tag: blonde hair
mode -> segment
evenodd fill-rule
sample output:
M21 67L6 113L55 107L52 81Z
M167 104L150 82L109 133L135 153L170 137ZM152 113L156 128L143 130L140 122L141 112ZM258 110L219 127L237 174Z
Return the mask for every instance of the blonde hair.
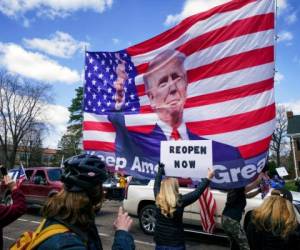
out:
M266 198L260 207L254 209L253 213L253 217L252 219L254 224L258 230L263 230L268 232L272 232L272 235L279 236L283 239L287 238L291 232L295 230L297 226L297 222L296 217L294 210L293 205L290 201L285 198L281 196L283 194L278 190L273 190L270 197Z
M156 198L156 204L161 210L161 212L164 216L169 217L173 217L173 214L176 209L176 207L178 204L179 190L179 186L177 178L166 178L161 182L161 186L160 191Z

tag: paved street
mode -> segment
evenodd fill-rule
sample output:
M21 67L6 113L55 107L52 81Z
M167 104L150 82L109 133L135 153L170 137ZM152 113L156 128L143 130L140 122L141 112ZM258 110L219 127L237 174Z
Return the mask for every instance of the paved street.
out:
M121 204L121 202L115 201L106 201L104 204L99 216L97 216L96 222L101 238L104 250L108 250L112 248L111 247L113 240L114 233L113 222L117 212L118 208ZM4 249L8 249L8 247L23 231L28 230L34 230L38 224L41 219L38 209L29 209L28 213L15 222L10 225L4 229ZM204 249L207 250L222 250L229 249L227 240L222 238L212 237L196 234L186 234L187 240L186 245L188 250ZM134 237L137 250L147 250L154 249L154 244L152 236L146 235L140 230L138 219L134 218L134 224L131 230Z

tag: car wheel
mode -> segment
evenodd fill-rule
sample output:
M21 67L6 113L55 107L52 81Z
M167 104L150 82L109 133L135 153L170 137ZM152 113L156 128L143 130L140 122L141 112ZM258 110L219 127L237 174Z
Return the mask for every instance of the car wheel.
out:
M146 234L150 234L150 235L154 233L154 230L156 221L155 217L156 213L156 209L155 205L151 204L149 205L147 205L142 208L139 214L139 220L140 226L144 233Z
M4 198L4 204L8 206L8 205L12 205L13 203L13 201L10 193L8 194L6 194Z

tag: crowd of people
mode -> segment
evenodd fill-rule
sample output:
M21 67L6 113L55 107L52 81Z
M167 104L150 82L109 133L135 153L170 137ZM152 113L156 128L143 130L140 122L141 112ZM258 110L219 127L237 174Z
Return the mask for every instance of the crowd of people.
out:
M50 249L67 249L71 250L78 249L103 249L100 237L95 222L95 210L103 200L102 183L106 180L107 176L105 165L97 156L79 155L67 159L64 163L64 173L62 177L64 188L58 193L49 198L42 210L43 220L38 229L40 233L52 226L56 226L60 231L41 241L33 239L29 249L45 250ZM246 204L248 198L254 197L261 191L260 186L264 171L255 181L244 187L228 190L226 203L222 215L222 226L230 241L230 249L255 250L298 249L300 245L299 227L292 203L293 198L290 192L284 189L272 189L271 194L265 198L262 204L251 213L248 225L245 229L240 224ZM154 234L155 250L186 250L183 223L183 215L185 207L195 202L209 185L211 180L214 176L214 170L208 169L207 177L203 179L193 191L183 195L179 191L178 178L165 177L164 165L160 163L155 180L154 191L156 210L156 224ZM13 203L9 205L0 205L0 222L1 232L3 227L9 224L25 213L26 208L24 195L7 174L3 179L11 190ZM114 225L116 230L112 247L113 250L135 250L134 238L129 232L133 221L120 206ZM2 234L1 234L1 249L3 249ZM11 249L16 249L16 243Z
M94 250L103 249L101 241L95 222L95 209L98 208L103 199L102 183L106 180L107 176L105 165L97 156L79 155L66 160L64 163L64 173L61 180L64 184L63 189L58 193L50 197L42 209L43 220L38 228L35 232L41 235L50 227L60 229L40 241L38 237L32 239L24 249L31 249L41 250L52 249L63 249L76 250L85 249ZM4 178L5 183L11 189L13 203L7 206L3 205L0 206L1 229L18 218L26 211L25 198L21 190L17 188L16 184L7 174ZM135 249L134 241L132 235L128 232L132 224L132 220L121 206L114 222L114 226L116 230L114 240L112 247L113 250L130 250ZM23 242L18 240L10 249L23 249L18 247ZM1 234L1 249L3 249L3 239Z

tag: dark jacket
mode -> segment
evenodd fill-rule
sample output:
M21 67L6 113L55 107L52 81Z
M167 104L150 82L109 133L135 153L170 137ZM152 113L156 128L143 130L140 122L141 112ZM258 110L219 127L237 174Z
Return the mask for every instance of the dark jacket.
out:
M300 227L291 234L289 236L287 239L283 239L279 236L275 236L272 232L268 232L259 230L256 229L256 227L251 220L247 227L246 232L249 244L251 250L285 250L283 249L290 250L300 250Z
M225 206L222 214L225 216L229 217L239 222L240 222L243 213L246 206L246 200L245 189L243 186L242 188L238 188L229 190L227 194L227 198Z
M26 212L26 206L25 199L24 195L22 191L18 189L16 189L12 191L12 196L13 204L8 206L0 204L0 235L0 249L2 250L3 248L3 235L2 228L6 226L14 221Z
M205 178L198 186L195 190L191 192L181 196L180 197L177 203L178 204L172 218L164 216L161 212L160 208L157 206L156 213L156 222L154 235L154 239L157 245L170 246L177 246L185 244L184 236L183 223L182 219L183 217L184 208L197 200L209 184L209 180ZM160 190L161 179L162 179L163 168L159 168L158 172L156 176L154 187L154 191L155 199L158 194Z
M79 228L56 219L53 219L46 222L46 226L58 223L62 224L70 229L70 232L63 233L55 235L51 237L38 246L37 250L58 250L62 249L69 250L103 250L101 240L98 234L98 231L95 224L90 226L87 230L80 230ZM114 242L111 250L134 250L135 248L133 237L127 232L122 230L118 230L115 234Z

